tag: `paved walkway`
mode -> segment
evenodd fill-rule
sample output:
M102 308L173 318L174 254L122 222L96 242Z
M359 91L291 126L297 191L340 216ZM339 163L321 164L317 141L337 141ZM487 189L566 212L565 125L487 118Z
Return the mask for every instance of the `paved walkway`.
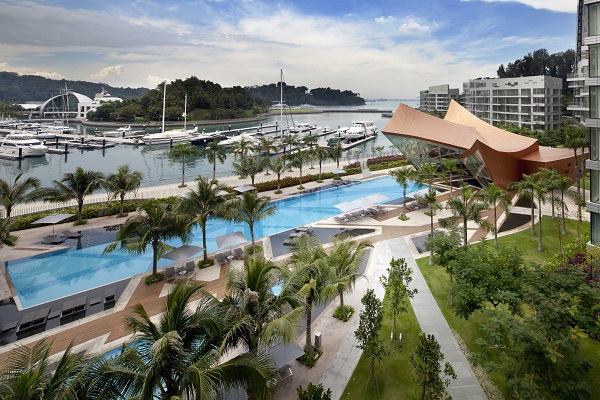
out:
M373 288L378 298L383 299L384 295L384 289L380 282L379 277L385 274L392 258L404 258L413 271L413 278L412 287L417 288L419 293L410 300L422 331L426 334L434 334L440 345L446 361L452 365L458 378L451 381L448 391L454 400L462 399L471 400L487 399L466 358L459 347L421 272L416 263L408 245L403 237L399 237L374 244L373 255L365 274L368 280L368 288ZM361 356L361 351L356 348L357 343L353 332L358 326L359 318L353 318L352 324L330 365L319 382L332 389L332 399L336 400L340 398Z

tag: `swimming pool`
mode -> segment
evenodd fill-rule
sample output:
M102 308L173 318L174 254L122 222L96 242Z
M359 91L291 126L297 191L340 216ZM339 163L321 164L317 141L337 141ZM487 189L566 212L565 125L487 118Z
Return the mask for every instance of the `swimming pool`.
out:
M72 248L38 256L7 262L6 268L22 306L26 308L101 286L147 272L152 270L152 255L151 250L139 256L118 251L108 254L102 254L106 244L80 249ZM382 177L358 183L320 191L274 202L277 207L277 213L255 225L255 237L259 238L272 235L299 226L315 222L341 213L334 205L346 201L352 201L362 197L377 193L384 195L392 199L402 198L402 187L391 177ZM214 238L220 235L242 230L249 241L250 235L247 225L242 223L232 223L211 219L207 225L207 246L210 253L218 250ZM202 232L197 229L190 244L202 246ZM159 269L175 263L171 260L161 259L158 264ZM407 189L407 194L422 188L412 182ZM176 247L181 245L181 241L175 240L168 243Z

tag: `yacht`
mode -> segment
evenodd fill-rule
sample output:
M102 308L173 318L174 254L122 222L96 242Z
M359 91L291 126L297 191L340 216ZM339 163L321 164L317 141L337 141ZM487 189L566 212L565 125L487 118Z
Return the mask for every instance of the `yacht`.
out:
M231 137L227 139L219 141L218 143L219 145L227 148L233 146L235 143L240 141L244 139L253 144L258 142L256 138L252 135L245 133L243 133L236 136Z
M130 125L120 127L115 130L111 130L107 131L96 130L94 134L97 136L104 137L127 138L125 137L139 136L145 132L141 130L132 130Z
M370 121L355 121L349 129L339 132L340 137L345 138L351 141L363 139L368 138L366 137L376 136L378 131L376 126Z
M196 135L195 134L191 140L192 145L193 144L203 144L211 142L217 140L222 140L227 138L228 137L220 132L214 131L216 132L207 132L209 133L203 132L199 134Z
M193 136L189 134L189 130L177 129L172 130L144 135L137 143L148 145L170 144L172 143L189 142L192 140Z
M318 135L321 128L307 123L294 123L294 125L288 128L288 130L290 134L294 134L300 136L314 135L316 134Z
M13 133L15 134L10 134L3 138L0 143L0 155L11 155L17 157L27 157L44 156L48 149L40 140L36 139L33 135L24 133Z

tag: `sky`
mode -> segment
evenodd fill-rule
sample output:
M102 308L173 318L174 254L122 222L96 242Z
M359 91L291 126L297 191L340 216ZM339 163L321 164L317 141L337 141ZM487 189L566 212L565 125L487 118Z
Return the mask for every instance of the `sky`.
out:
M115 87L155 87L165 80L185 79L192 76L217 83L224 87L260 85L279 82L281 69L287 85L350 90L365 98L413 99L430 86L443 84L462 89L462 82L481 77L495 77L498 67L543 47L553 53L576 47L577 0L249 0L15 0L0 0L0 70L51 78L105 83Z

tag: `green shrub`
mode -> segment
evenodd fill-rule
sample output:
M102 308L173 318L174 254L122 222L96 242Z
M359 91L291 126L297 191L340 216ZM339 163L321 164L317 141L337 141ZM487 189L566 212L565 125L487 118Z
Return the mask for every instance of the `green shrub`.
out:
M162 281L164 278L163 274L159 273L151 275L150 275L145 278L145 283L146 285L150 285L154 283Z
M323 351L319 348L315 346L313 348L313 354L308 356L307 352L298 358L296 360L309 368L312 368L315 364L316 366L317 361L323 353ZM306 348L303 349L306 351Z
M351 306L345 306L343 307L339 306L334 310L333 317L344 322L346 322L350 319L354 312L354 308Z
M306 390L302 390L302 386L298 386L297 389L298 400L331 400L331 395L332 393L330 389L325 390L322 384L316 385L315 386L311 381L308 385Z
M214 265L215 261L214 259L210 258L205 262L202 258L198 263L198 268L203 269L211 266Z
M255 245L253 248L252 246L248 248L247 253L252 255L253 254L260 253L262 250L262 246L258 245Z

